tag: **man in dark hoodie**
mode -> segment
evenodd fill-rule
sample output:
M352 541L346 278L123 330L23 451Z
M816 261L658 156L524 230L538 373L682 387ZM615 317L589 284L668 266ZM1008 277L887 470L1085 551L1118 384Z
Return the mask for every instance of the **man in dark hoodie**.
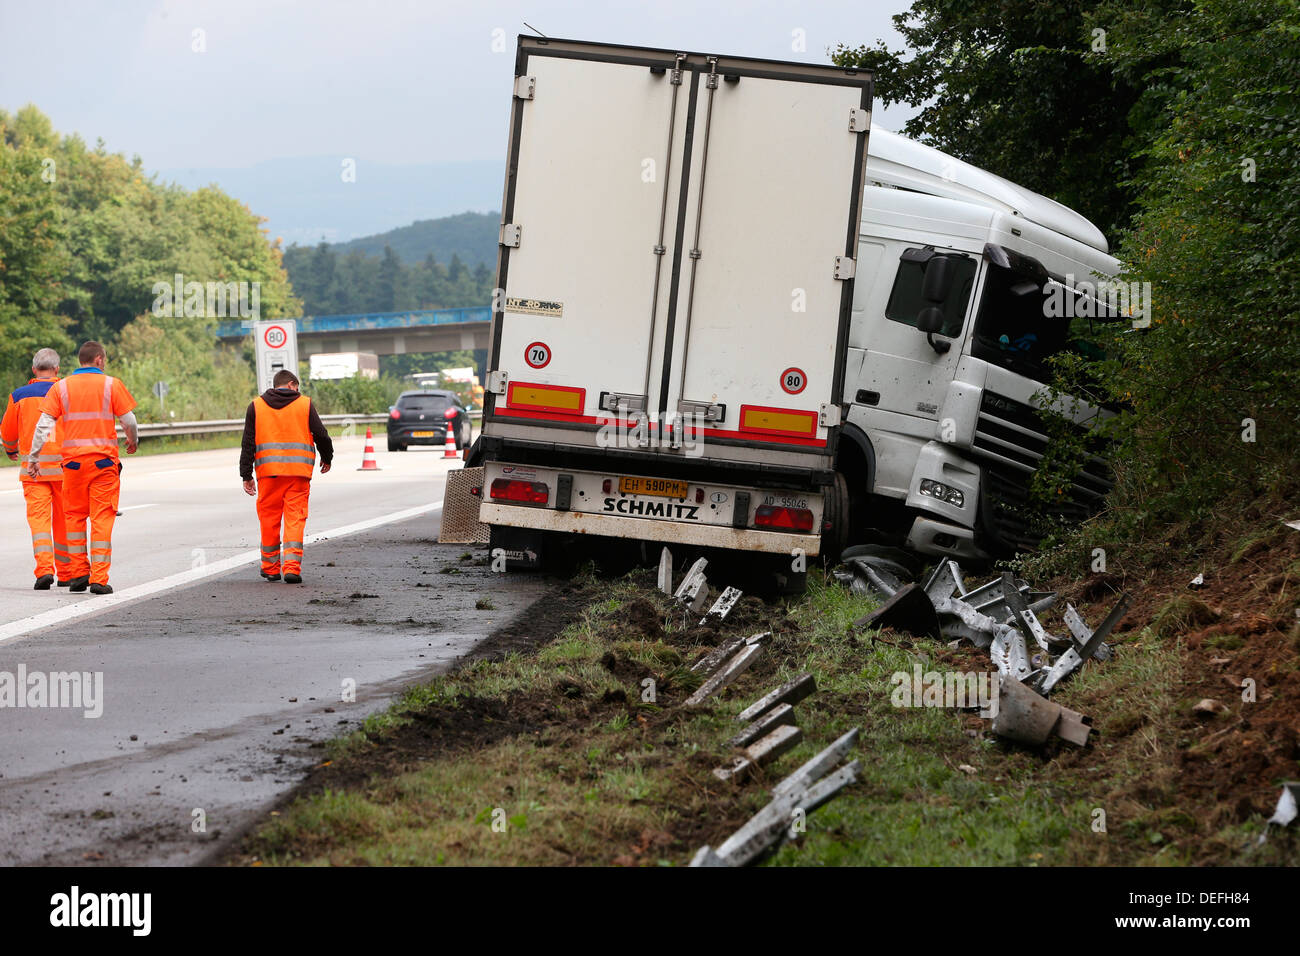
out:
M251 402L246 414L239 471L246 494L257 496L257 511L261 527L261 576L269 582L283 578L286 583L300 583L304 533L316 449L320 450L322 475L330 470L333 454L332 442L309 398L300 394L298 377L285 368L274 375L273 387Z

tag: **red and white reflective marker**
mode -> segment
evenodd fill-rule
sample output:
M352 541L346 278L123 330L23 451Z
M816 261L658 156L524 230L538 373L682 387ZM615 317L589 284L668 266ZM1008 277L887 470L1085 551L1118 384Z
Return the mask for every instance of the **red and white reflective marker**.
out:
M264 331L264 341L267 346L271 348L280 348L285 345L288 338L287 332L283 327L276 325L268 326Z
M546 366L550 361L552 356L551 349L544 343L539 341L530 343L525 350L525 362L534 369L540 369Z
M807 384L807 377L803 370L796 367L789 367L781 373L780 383L783 390L789 394L797 394L803 391Z

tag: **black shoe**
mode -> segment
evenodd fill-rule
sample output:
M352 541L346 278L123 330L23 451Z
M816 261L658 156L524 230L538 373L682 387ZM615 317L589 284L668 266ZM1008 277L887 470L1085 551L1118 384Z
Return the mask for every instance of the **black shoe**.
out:
M275 582L280 580L282 576L278 573L270 574L261 571L261 577L268 582Z
M37 578L34 584L34 590L49 590L54 581L53 575L47 574Z
M298 584L302 583L302 578L300 574L286 573L283 577L285 583L294 584Z
M71 592L77 593L86 591L89 583L89 576L82 576L70 580L68 585Z
M63 587L69 587L71 580L57 580L57 586L62 588Z
M98 595L112 594L113 592L111 585L94 583L89 585L89 589L90 593Z

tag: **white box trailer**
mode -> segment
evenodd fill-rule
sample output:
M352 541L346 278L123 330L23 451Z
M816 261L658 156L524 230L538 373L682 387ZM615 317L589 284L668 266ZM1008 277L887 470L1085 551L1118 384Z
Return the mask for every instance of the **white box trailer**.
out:
M781 554L818 555L824 522L824 492L834 481L873 84L868 73L842 68L528 37L519 37L483 431L471 462L485 467L480 515L514 562L541 552L548 533L579 533Z

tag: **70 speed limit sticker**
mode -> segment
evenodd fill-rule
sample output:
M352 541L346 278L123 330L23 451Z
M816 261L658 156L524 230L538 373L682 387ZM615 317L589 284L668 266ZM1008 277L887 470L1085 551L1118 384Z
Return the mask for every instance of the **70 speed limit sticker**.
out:
M795 367L789 367L781 373L780 382L782 389L789 394L798 394L806 388L807 382L807 376L802 369Z
M524 356L527 364L534 369L540 369L544 367L550 362L552 355L550 347L541 341L531 343L526 347Z

